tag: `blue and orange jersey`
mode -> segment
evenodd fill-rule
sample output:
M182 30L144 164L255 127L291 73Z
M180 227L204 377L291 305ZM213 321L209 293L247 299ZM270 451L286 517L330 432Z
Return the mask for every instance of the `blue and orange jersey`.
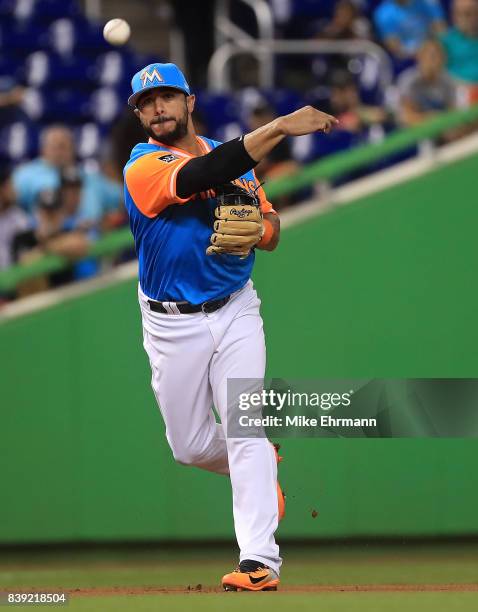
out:
M243 287L250 277L255 257L254 250L245 260L231 254L206 256L206 250L209 245L215 219L214 212L217 203L210 192L195 194L187 198L180 198L176 192L176 181L179 170L194 156L186 151L163 144L150 138L147 143L140 143L134 147L124 170L125 188L125 201L139 261L139 280L142 291L150 298L159 301L187 301L193 304L224 297ZM262 213L274 212L256 178L252 170L235 180L239 185L251 192L257 189ZM205 154L222 143L202 137L196 137Z

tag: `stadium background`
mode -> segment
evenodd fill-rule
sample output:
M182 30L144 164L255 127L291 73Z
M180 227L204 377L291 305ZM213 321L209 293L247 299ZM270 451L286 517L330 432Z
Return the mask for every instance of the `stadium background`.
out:
M272 87L260 88L261 69L249 56L235 58L231 67L232 91L219 91L226 83L207 83L207 63L216 45L224 44L226 34L262 36L252 10L240 2L205 4L194 25L204 27L204 57L193 63L194 51L186 43L192 2L88 3L41 1L0 2L2 53L0 64L4 93L25 86L18 104L5 106L0 138L1 162L14 168L37 156L41 129L59 121L73 128L81 172L100 172L115 183L127 139L137 137L124 106L132 73L152 59L174 59L184 67L198 96L200 119L215 138L229 139L269 113L286 113L304 103L327 104L337 75L351 74L363 105L389 109L384 119L325 138L304 139L266 167L271 194L278 198L286 222L280 249L272 256L259 256L254 279L260 292L268 344L268 374L286 377L476 377L476 316L478 297L474 280L476 210L473 179L477 160L472 84L457 110L405 126L395 85L383 87L383 65L359 53L346 60L329 55L277 56L272 64ZM87 275L96 277L46 292L53 271L73 266L63 255L18 263L0 273L4 307L0 312L2 483L0 514L0 590L54 587L82 592L72 603L76 609L148 610L163 604L169 609L232 607L243 604L205 593L235 561L228 480L173 464L150 388L147 360L141 349L139 316L135 299L134 263L121 205L100 213L89 250L105 254ZM284 583L298 587L267 604L279 610L295 604L309 610L321 605L331 610L397 609L472 610L476 605L478 512L475 439L357 440L283 440L282 480L288 495L287 518L277 533L285 556ZM271 3L275 40L307 39L312 42L334 13L334 2ZM118 15L130 20L134 29L130 47L110 48L100 36L103 22ZM395 84L413 62L386 57ZM359 14L373 24L377 2L362 3ZM355 188L345 207L336 204L347 185ZM303 295L307 310L297 311L290 300ZM40 276L45 281L40 288L25 281ZM183 595L158 592L166 588L189 592ZM160 601L145 592L156 587ZM451 20L447 2L443 13Z

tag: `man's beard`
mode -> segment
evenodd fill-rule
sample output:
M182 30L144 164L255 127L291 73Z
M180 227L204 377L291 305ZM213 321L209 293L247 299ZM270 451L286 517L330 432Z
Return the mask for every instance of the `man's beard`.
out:
M173 145L187 134L188 130L188 122L189 114L186 106L183 116L178 119L173 119L176 123L174 130L166 134L158 135L154 132L151 126L145 126L143 123L142 126L147 135L155 140L159 140L163 143L169 145Z

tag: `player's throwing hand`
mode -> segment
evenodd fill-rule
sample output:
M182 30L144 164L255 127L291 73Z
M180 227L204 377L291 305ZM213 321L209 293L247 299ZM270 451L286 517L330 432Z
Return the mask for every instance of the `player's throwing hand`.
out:
M338 119L333 116L309 106L305 106L294 112L276 119L277 125L281 133L287 136L298 136L316 132L321 132L328 133L339 123Z

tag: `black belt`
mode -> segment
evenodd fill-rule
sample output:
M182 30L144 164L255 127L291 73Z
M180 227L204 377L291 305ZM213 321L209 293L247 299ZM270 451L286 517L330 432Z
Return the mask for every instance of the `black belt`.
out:
M175 306L170 306L168 310L161 302L150 300L148 302L152 311L159 312L165 314L177 314L176 307L180 314L190 314L200 312L207 314L214 312L225 305L229 301L231 296L230 295L220 299L208 301L201 304L195 305L188 302L178 302L170 303Z

